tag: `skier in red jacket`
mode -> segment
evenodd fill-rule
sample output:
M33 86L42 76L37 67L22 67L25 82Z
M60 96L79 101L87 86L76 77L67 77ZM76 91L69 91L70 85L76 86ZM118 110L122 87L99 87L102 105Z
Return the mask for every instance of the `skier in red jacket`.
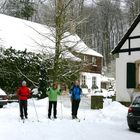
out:
M28 118L27 107L27 100L31 95L29 88L26 86L26 81L23 81L22 84L22 86L18 89L17 94L17 96L19 100L20 114L21 119L24 119L25 116L26 120Z

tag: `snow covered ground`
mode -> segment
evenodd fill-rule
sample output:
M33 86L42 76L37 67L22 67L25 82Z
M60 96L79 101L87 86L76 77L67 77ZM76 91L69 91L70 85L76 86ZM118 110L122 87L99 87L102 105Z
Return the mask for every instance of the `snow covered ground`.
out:
M99 110L93 110L85 108L81 104L78 115L81 121L79 122L75 120L71 120L71 113L70 102L68 99L61 97L63 98L59 98L58 107L57 109L58 113L58 119L52 120L47 119L47 114L48 100L47 98L40 100L30 99L28 103L28 109L29 119L23 123L19 118L19 112L18 103L12 103L7 105L3 108L0 109L0 139L3 140L93 140L125 140L123 139L132 140L132 139L139 140L140 138L140 134L136 132L129 131L126 120L127 108L123 106L117 102L110 102L106 101L104 104L104 108ZM34 107L34 102L36 107L38 115L39 122L38 123ZM65 103L63 107L63 105L64 101L68 103L65 107ZM62 112L60 111L62 107Z

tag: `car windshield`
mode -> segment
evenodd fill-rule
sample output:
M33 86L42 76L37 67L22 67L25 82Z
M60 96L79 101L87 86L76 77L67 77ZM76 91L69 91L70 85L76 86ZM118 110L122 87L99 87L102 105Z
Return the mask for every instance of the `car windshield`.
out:
M133 103L133 105L138 105L139 104L140 106L140 96L136 97Z

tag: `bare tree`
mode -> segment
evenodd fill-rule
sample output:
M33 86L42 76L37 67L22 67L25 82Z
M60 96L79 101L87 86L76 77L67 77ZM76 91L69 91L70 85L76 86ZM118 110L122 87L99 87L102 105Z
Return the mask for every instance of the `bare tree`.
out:
M4 1L0 1L0 13L4 13L5 11L6 0L2 0Z
M73 71L70 65L65 61L65 65L63 62L61 56L64 52L68 52L65 50L69 50L75 47L76 47L77 44L79 40L77 42L75 41L71 47L72 48L68 48L68 46L66 46L68 40L69 42L72 40L68 39L69 40L65 39L68 38L73 34L75 34L75 26L77 26L77 23L78 25L80 21L70 18L73 13L69 10L71 10L70 7L72 6L73 2L73 0L55 0L55 54L54 59L53 76L54 76L53 79L55 81L60 79L60 76L62 72L61 70L65 67L66 69L66 66L68 71L65 73L65 77L66 75L66 73L77 73L80 71L79 66L80 65L76 66L77 68L76 72L74 72L74 65L73 67ZM68 32L70 33L65 33ZM72 29L73 27L74 29Z
M128 17L129 25L131 25L131 24L138 14L139 14L140 10L140 1L138 0L125 0L126 3L126 7L128 11Z
M120 1L119 0L115 1L109 0L100 0L96 1L94 0L93 2L93 6L84 7L87 9L87 13L90 13L89 17L86 23L83 24L86 24L87 28L85 29L87 34L88 39L86 38L88 42L86 43L92 48L93 48L99 52L104 56L103 61L103 65L109 69L109 66L111 62L112 58L112 57L110 54L111 51L116 45L119 41L123 35L125 30L125 21L124 14L121 9Z

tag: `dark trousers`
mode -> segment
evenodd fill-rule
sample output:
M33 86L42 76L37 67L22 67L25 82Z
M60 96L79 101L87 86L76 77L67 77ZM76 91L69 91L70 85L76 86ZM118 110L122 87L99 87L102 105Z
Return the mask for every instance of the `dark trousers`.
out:
M78 107L79 109L80 100L76 100L72 99L72 116L77 117Z
M52 105L53 107L53 116L56 117L57 113L57 101L49 101L48 115L49 119L51 117Z
M20 113L20 117L23 118L24 118L25 115L26 119L28 114L27 111L27 100L21 100L19 101Z

